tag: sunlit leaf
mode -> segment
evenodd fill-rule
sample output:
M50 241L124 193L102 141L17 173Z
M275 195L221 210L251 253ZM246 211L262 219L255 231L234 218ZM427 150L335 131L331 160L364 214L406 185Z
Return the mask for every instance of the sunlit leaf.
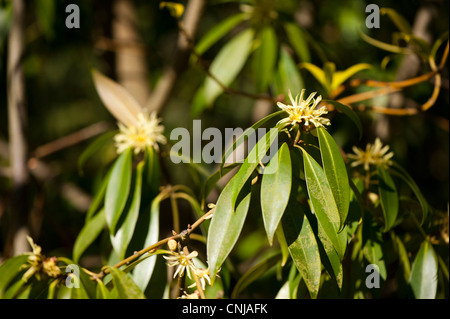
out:
M319 83L328 91L330 90L330 89L327 84L325 73L322 69L311 63L305 62L304 63L300 63L300 67L305 69L310 72Z
M403 54L409 54L413 53L410 49L406 48L403 48L399 46L383 42L373 38L367 35L360 29L359 28L359 33L362 39L373 46L377 47L383 50L394 53Z
M300 92L304 86L303 80L298 69L297 65L288 52L285 48L281 47L279 60L278 67L278 72L276 76L275 82L276 94L285 94L290 90L293 92Z
M361 63L352 66L342 71L336 71L333 75L332 81L331 84L331 90L334 90L355 74L363 70L368 69L372 67L370 64L365 63Z
M73 248L73 261L77 262L86 249L90 246L99 235L106 225L105 214L103 208L93 217L88 221L85 224L78 235Z
M276 171L273 173L263 174L261 186L261 206L264 225L270 245L272 245L274 235L283 214L289 201L292 182L292 174L291 161L288 144L284 143L277 152L267 166L267 169L271 171Z
M232 200L232 191L235 181L235 177L227 183L218 199L208 232L207 245L207 257L210 270L211 278L213 281L221 266L235 245L240 234L249 208L251 194L249 188L245 193L245 197L238 204L236 210L234 210Z
M228 41L215 58L211 64L209 70L223 85L227 86L231 84L243 67L246 61L251 49L253 41L254 31L251 29L247 29L239 34L229 41ZM202 88L204 91L206 105L212 105L216 99L223 91L223 89L216 81L209 77L208 76Z
M28 255L20 255L7 259L0 267L0 299L2 299L5 292L11 282L18 274L21 270L20 268L22 265L27 263ZM19 280L22 281L21 277Z
M350 198L350 187L345 163L339 148L332 137L324 128L320 127L317 130L321 154L324 171L339 211L340 219L340 225L339 230L341 231L343 227L348 213Z
M258 36L260 42L260 46L256 50L254 54L254 65L253 63L256 85L256 89L260 92L264 91L271 82L273 77L274 69L276 61L278 48L276 35L274 29L269 26L261 30Z
M159 7L160 9L167 8L172 16L175 18L180 19L184 12L184 5L180 3L161 1Z
M120 259L124 259L126 250L129 244L134 232L136 223L138 219L141 201L143 171L144 167L144 162L142 161L137 165L133 197L127 213L125 218L115 233L110 235L111 241L113 247L116 251Z
M427 239L421 245L412 265L410 276L410 284L415 297L418 299L434 299L436 296L438 281L438 266L436 254L431 244Z
M122 213L126 203L130 189L132 169L131 166L132 155L130 149L127 149L120 155L114 164L107 186L105 196L105 215L108 226L111 232L114 233L116 225Z
M293 48L298 56L302 62L310 62L310 55L306 39L305 40L305 35L301 28L295 23L288 22L283 25L290 42Z
M303 156L305 175L307 187L311 205L320 225L341 259L343 258L346 248L346 232L337 233L340 228L340 215L330 187L325 174L320 165L305 151L303 151Z

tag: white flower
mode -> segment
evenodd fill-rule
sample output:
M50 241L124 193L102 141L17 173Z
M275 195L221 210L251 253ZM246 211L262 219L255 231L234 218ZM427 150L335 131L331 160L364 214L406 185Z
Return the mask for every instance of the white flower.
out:
M363 165L365 170L369 170L371 165L383 165L385 166L393 164L390 160L394 154L393 152L386 153L389 149L389 145L383 146L379 138L376 139L373 145L369 143L366 145L366 149L365 151L355 146L352 147L354 154L347 154L348 157L354 161L350 164L353 168L359 165Z
M121 132L114 136L114 140L116 144L118 154L129 148L133 148L136 155L148 147L152 147L158 150L158 143L166 144L166 139L162 133L164 132L164 126L159 124L162 120L156 116L156 112L152 112L150 116L145 113L139 113L136 125L132 125L126 126L119 122L118 125Z
M198 268L196 268L193 270L195 274L199 279L203 290L205 290L206 282L205 284L206 280L210 286L211 284L211 280L209 276L209 268L205 269L205 270ZM192 285L188 286L188 288L192 288L196 286L197 285L195 281Z
M192 279L191 276L190 271L195 271L196 269L192 259L198 256L198 255L197 251L193 251L187 255L183 252L178 253L173 251L172 256L167 257L163 256L167 261L168 259L167 265L171 267L177 266L178 264L178 267L174 274L173 278L175 278L178 274L181 278L183 276L185 271L190 279Z
M140 151L145 151L146 147L152 147L158 150L159 148L157 143L165 144L167 139L163 136L164 126L159 124L162 120L157 117L156 111L149 114L145 110L127 90L120 85L99 72L94 70L92 74L95 86L100 98L108 110L119 122L118 124L120 131L114 138L117 149L117 153L121 153L128 148L132 148L137 155Z
M289 90L289 97L291 101L292 105L286 105L280 102L276 103L280 108L289 114L289 116L279 121L277 124L282 124L283 127L290 125L294 126L299 123L303 122L305 130L309 130L315 127L315 128L326 125L330 125L330 120L321 116L328 113L326 106L322 106L320 109L315 109L322 99L320 95L315 99L314 98L316 92L311 93L309 97L305 100L303 100L305 89L302 89L301 93L294 98Z

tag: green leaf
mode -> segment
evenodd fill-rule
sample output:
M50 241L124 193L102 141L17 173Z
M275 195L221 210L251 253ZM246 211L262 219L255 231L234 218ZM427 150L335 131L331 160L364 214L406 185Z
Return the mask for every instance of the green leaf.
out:
M93 217L88 221L85 224L81 230L74 244L73 251L73 260L77 263L79 259L83 253L94 241L100 234L104 228L106 224L105 215L103 208Z
M413 179L408 173L408 172L401 167L398 163L393 162L393 164L391 174L395 175L399 177L405 182L406 182L416 196L422 208L422 217L420 225L422 225L424 221L427 217L429 213L429 205L427 201L420 190L418 186Z
M138 219L141 201L142 186L142 182L144 165L144 161L142 161L137 165L136 172L136 179L135 181L133 198L125 218L123 222L118 229L115 234L110 234L110 237L113 248L115 249L120 259L124 259L126 251L134 232L136 223Z
M378 190L384 218L385 222L385 226L384 230L385 232L391 229L395 222L398 214L399 206L399 202L397 190L395 184L390 175L384 168L381 164L378 167L378 180L379 178Z
M161 193L153 199L150 210L150 219L146 238L144 244L142 248L147 247L157 242L159 238L159 224L160 204L162 200L166 198L167 195L165 193ZM137 284L138 287L144 292L149 282L153 272L156 260L155 255L141 262L134 268L133 274L133 278Z
M271 160L266 168L271 171L276 171L272 173L263 174L261 186L261 206L264 225L270 245L273 243L273 237L283 214L288 204L292 183L292 171L290 154L288 145L284 143Z
M316 298L319 290L321 273L321 261L318 247L314 233L310 224L304 213L301 205L294 201L287 209L283 217L282 222L284 232L290 254L308 289L313 299Z
M222 177L227 174L240 164L238 163L233 163L231 164L223 167L222 172L220 171L220 167L216 172L209 176L205 182L202 187L201 194L201 198L203 202L205 202L211 191L216 187L218 182L221 178Z
M285 94L290 90L293 92L298 92L304 87L302 78L295 62L290 55L286 49L282 47L280 51L280 56L278 66L278 72L276 76L275 86L277 94Z
M277 56L277 51L278 47L277 40L275 32L273 28L269 26L263 28L258 35L258 38L260 42L260 46L256 50L254 57L254 64L253 64L256 83L256 87L259 92L265 91L272 80Z
M24 255L20 255L7 259L0 267L0 299L2 299L5 292L8 287L13 279L18 275L21 270L20 267L27 263L28 255L22 254ZM19 279L21 282L22 280L20 277Z
M364 221L363 226L363 234L364 240L363 253L366 259L372 264L377 265L380 275L385 281L387 277L387 273L385 261L385 256L382 249L382 234L376 226L376 224L369 219Z
M98 151L109 142L111 142L114 135L118 133L116 129L115 131L107 132L101 135L92 141L89 145L81 154L78 159L78 169L81 173L83 169L83 167L88 159L93 156L93 154L97 152Z
M295 52L302 62L310 62L310 55L306 39L304 34L301 28L295 23L288 22L283 25L286 32L288 38Z
M436 296L438 281L438 276L437 269L438 271L437 257L431 244L427 239L421 245L412 265L410 277L410 284L415 297L418 299L434 299Z
M325 174L320 166L307 152L303 150L303 157L306 183L312 209L318 220L319 225L321 226L325 234L329 239L341 260L344 255L346 247L346 233L344 232L338 233L341 224L339 212Z
M330 100L322 100L323 102L331 104L339 111L343 113L351 119L357 127L359 132L359 138L361 139L363 133L363 129L362 124L358 116L351 107L343 104L336 101Z
M229 41L228 41L215 58L211 64L209 70L223 85L228 86L232 83L245 64L251 49L253 41L254 31L251 29L246 29ZM212 105L216 99L223 91L222 87L217 82L211 78L207 76L203 88L206 105Z
M245 196L234 211L232 200L232 191L236 179L234 176L224 188L218 199L214 213L209 228L207 242L207 254L211 277L213 282L221 266L235 245L242 229L248 210L250 202L250 185L247 186L248 190Z
M222 158L222 160L219 171L220 171L220 176L224 175L223 169L225 164L225 162L228 158L237 148L239 146L247 139L252 132L256 133L257 129L273 118L285 112L283 111L277 111L265 117L254 124L249 128L244 131L242 135L238 137L231 147L228 148Z
M112 267L108 267L110 271L114 285L117 290L119 299L145 299L145 296L133 280L125 273L119 269Z
M350 188L348 176L345 164L339 148L330 134L322 127L317 129L320 148L324 171L338 209L340 217L340 221L339 232L343 229L346 218L348 213L350 200Z
M279 128L271 128L256 144L250 152L244 162L235 176L232 190L231 199L233 207L234 209L236 201L241 190L254 171L260 163L265 156L270 146L275 143L279 132Z
M245 13L241 13L232 16L222 21L217 24L206 33L199 41L195 48L197 53L201 55L205 52L216 43L236 26L243 21L249 15Z
M106 188L108 184L110 176L111 176L112 168L110 168L103 180L93 199L89 208L86 214L85 223L86 223L92 218L94 214L103 202L105 196Z
M236 299L242 291L252 283L257 280L278 263L280 258L280 254L276 253L265 257L259 262L254 266L248 270L245 274L240 277L233 290L231 294L231 299Z
M114 164L106 190L105 199L105 215L107 223L111 233L114 233L116 225L121 215L126 203L130 189L131 177L131 159L132 157L130 149L126 149L119 157Z

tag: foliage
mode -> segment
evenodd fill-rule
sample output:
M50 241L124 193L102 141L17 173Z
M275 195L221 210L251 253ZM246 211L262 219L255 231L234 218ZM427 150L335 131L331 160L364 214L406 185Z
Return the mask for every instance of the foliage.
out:
M383 23L392 22L392 44L363 32L363 19L357 34L363 41L353 44L365 49L350 48L348 43L331 54L326 51L334 44L324 42L315 35L322 22L309 28L296 22L294 12L301 12L303 1L220 1L207 6L205 16L217 14L223 8L234 8L232 14L215 23L196 41L189 37L190 68L180 79L178 117L202 118L211 128L223 117L221 128L249 121L242 109L252 100L270 103L271 111L258 119L223 151L222 161L213 167L171 150L170 140L155 112L150 112L121 85L98 71L103 62L80 81L92 83L102 103L119 124L119 130L105 132L77 153L76 169L90 186L94 197L77 230L70 253L55 252L55 257L46 257L30 237L31 252L6 259L0 267L0 298L87 298L98 299L270 297L287 299L310 298L448 298L448 197L430 197L427 183L410 173L407 150L411 137L403 137L393 129L387 136L391 146L383 145L374 127L388 116L397 115L392 123L407 126L415 119L421 123L448 111L448 100L440 94L448 53L448 30L441 30L432 44L413 35L409 20L393 8L382 8ZM54 7L45 7L45 1L38 1L34 8L41 31L51 42L59 36L51 26L55 23ZM184 8L177 3L164 2L153 11L173 22L182 35L187 36L183 23ZM412 55L422 60L420 74L410 78L393 81L400 59ZM264 129L264 133L240 162L226 163L231 154L248 143L252 135L247 133ZM392 108L381 97L400 92L416 101L413 107ZM165 128L178 126L168 110L161 111ZM101 256L101 263L89 268L84 264L89 253ZM352 49L367 51L368 58L352 56ZM6 15L12 3L1 3L0 15ZM426 138L418 136L415 158ZM435 121L426 128L434 132L440 130ZM379 62L380 52L389 52L389 56ZM419 86L422 96L407 89ZM375 274L367 270L368 264L375 265ZM322 5L317 16L327 16ZM4 45L0 29L0 54ZM183 163L173 164L172 158L179 158ZM437 134L428 133L436 144ZM419 135L405 128L406 134Z

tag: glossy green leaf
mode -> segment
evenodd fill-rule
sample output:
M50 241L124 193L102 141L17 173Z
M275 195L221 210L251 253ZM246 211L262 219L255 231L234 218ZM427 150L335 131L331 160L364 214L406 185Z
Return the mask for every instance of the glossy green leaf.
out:
M398 214L399 208L399 200L397 190L395 184L390 175L383 166L379 165L378 168L378 177L379 181L378 188L379 195L385 223L384 231L388 231L395 223Z
M124 259L126 251L134 232L140 209L141 200L143 171L144 167L144 163L142 160L137 166L136 170L136 174L133 197L125 218L122 223L114 234L110 234L111 242L113 247L116 251L120 259Z
M434 299L436 295L438 283L438 263L436 254L431 244L427 239L421 245L412 265L410 276L410 285L414 294L417 299Z
M363 133L363 129L362 124L358 116L351 107L348 106L333 100L322 100L323 102L331 104L339 111L343 113L350 118L357 127L359 132L359 138L361 138Z
M283 217L282 222L284 232L290 254L308 289L312 299L316 298L319 290L321 273L321 261L318 247L314 233L310 224L304 213L302 208L298 203L294 202L287 209Z
M287 241L285 237L284 232L282 225L280 222L275 232L275 236L279 244L282 256L281 266L284 267L286 263L288 260L290 254L289 251Z
M386 281L387 275L387 271L385 261L385 255L382 248L382 234L379 230L379 227L376 227L376 223L374 223L370 220L366 218L363 225L363 231L364 241L363 252L364 256L371 264L375 264L378 268L380 276Z
M322 127L317 129L317 130L321 154L324 171L338 209L340 217L340 225L339 230L342 230L348 213L350 200L350 187L345 163L339 148L330 134Z
M201 55L205 52L222 38L236 26L243 21L249 16L245 13L241 13L232 16L218 23L213 27L201 38L196 46L196 52Z
M310 59L310 55L305 35L301 28L295 23L288 22L283 25L291 45L302 62L309 62L311 58Z
M271 128L256 144L250 152L242 165L239 170L234 177L234 181L231 196L232 206L234 209L236 201L241 190L244 186L247 181L265 156L272 144L276 142L279 131L278 128Z
M209 71L215 77L225 86L229 86L234 80L243 67L246 62L252 46L254 33L253 29L246 29L225 44L225 45L211 63ZM206 105L210 106L223 91L223 89L216 81L209 77L207 77L205 81L204 86L200 89L204 90L204 94Z
M112 168L110 168L100 185L94 197L86 214L85 223L86 223L92 218L99 208L99 207L104 206L101 204L104 204L104 199L106 191L110 176L111 176Z
M245 274L240 277L233 290L231 294L231 299L235 299L238 298L240 293L252 283L257 280L278 263L280 259L280 253L275 253L277 254L272 254L267 256L260 261L254 266L248 270Z
M117 290L119 299L145 299L145 296L133 280L125 273L119 269L113 267L109 267L111 275L114 286Z
M321 226L325 234L329 239L342 261L346 247L346 232L337 233L340 228L340 215L330 187L325 174L320 165L305 151L303 151L303 156L305 176L309 196L312 209L318 220L319 225Z
M254 54L254 61L253 65L256 84L256 87L259 92L265 91L267 87L271 82L273 78L274 69L276 61L278 48L277 40L275 32L273 28L269 26L263 28L258 35L258 38L260 42L260 46L256 50Z
M131 178L131 173L132 157L131 150L127 149L120 155L114 164L106 190L105 199L105 205L104 207L106 220L111 233L114 233L116 225L121 215L127 201L130 188Z
M219 169L220 173L220 177L224 175L223 169L224 169L225 162L228 158L237 148L239 146L247 139L252 132L257 132L257 129L263 125L270 120L283 113L285 112L283 111L277 111L265 117L254 124L249 128L244 131L226 151L223 157L222 156L222 161Z
M290 55L286 49L282 47L280 50L280 54L278 66L278 72L275 79L275 86L277 94L286 94L289 90L294 93L295 92L300 92L304 85L303 80L301 76L298 68L295 62Z
M394 162L393 163L391 174L395 175L399 177L405 182L406 182L416 196L422 208L422 216L420 225L421 224L422 225L424 221L427 217L429 213L429 205L427 201L420 190L418 186L413 179L406 170L405 170L398 164Z
M216 172L209 176L205 182L202 187L201 194L201 198L203 202L206 201L207 198L213 189L216 187L219 180L239 165L239 163L233 163L231 164L223 167L222 172L220 171L220 167Z
M28 255L20 255L7 259L0 267L0 299L2 299L4 294L12 280L18 275L21 270L20 267L25 264L27 264ZM18 280L22 281L21 279Z
M261 186L261 206L264 225L270 245L273 243L273 237L283 214L288 204L292 183L292 171L289 147L285 142L267 165L267 169L271 171L276 171L273 173L263 174Z
M207 258L210 270L211 278L213 281L221 266L235 245L240 234L249 208L251 194L249 185L244 198L238 203L236 210L234 210L232 200L232 190L236 179L233 177L224 188L218 199L208 232L207 245Z
M147 247L157 242L159 238L159 228L160 220L159 216L160 212L160 204L162 200L166 198L164 193L161 193L153 199L150 210L150 219L148 228L147 233L144 244L142 248ZM149 282L153 272L156 260L155 255L141 262L134 268L133 274L133 278L139 288L144 292Z
M105 214L103 208L93 217L88 221L85 224L81 230L74 244L73 251L73 260L77 263L84 252L94 241L100 234L106 225Z

